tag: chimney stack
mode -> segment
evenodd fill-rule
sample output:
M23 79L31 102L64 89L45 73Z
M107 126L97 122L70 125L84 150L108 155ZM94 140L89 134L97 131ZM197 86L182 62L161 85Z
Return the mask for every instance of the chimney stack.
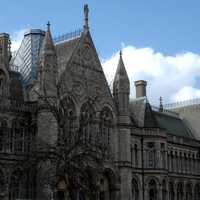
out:
M143 80L137 80L139 81L135 81L136 93L136 98L142 97L146 97L146 88L147 82Z

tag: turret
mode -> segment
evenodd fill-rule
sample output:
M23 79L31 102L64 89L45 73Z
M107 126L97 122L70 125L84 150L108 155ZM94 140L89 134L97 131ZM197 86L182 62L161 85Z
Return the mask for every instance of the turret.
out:
M129 104L130 84L129 79L126 71L122 57L122 53L120 51L120 56L119 61L116 72L113 85L113 90L114 100L116 104L118 113L117 120L118 118L118 133L119 131L118 138L119 143L118 150L119 154L118 157L118 161L119 165L123 166L120 170L121 183L120 187L120 199L128 200L131 199L131 178L132 174L131 163L131 134L130 129L128 126L130 122L129 113ZM129 167L128 168L124 167L125 165Z
M47 26L47 31L46 31L42 47L40 53L39 65L38 76L40 90L40 94L42 94L48 97L56 97L57 91L56 85L57 83L57 60L55 48L51 34L50 27L50 23L48 23Z
M4 65L4 66L7 70L9 66L9 62L11 58L10 46L11 44L9 36L7 33L0 33L0 65Z
M128 114L129 100L130 88L130 84L128 76L126 71L122 57L122 54L120 50L120 56L119 61L116 72L113 85L113 93L114 97L118 110L119 114L122 115L126 115Z

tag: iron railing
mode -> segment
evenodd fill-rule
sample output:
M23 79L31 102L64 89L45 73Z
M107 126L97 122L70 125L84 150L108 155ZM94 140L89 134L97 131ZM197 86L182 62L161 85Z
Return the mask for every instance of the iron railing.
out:
M193 99L182 101L177 102L163 105L164 108L167 109L174 109L183 107L195 105L199 105L200 103L200 98L195 98L197 99Z
M73 39L74 39L80 36L83 31L82 29L77 29L79 30L76 30L72 32L65 34L59 36L54 38L53 40L55 44L66 41Z

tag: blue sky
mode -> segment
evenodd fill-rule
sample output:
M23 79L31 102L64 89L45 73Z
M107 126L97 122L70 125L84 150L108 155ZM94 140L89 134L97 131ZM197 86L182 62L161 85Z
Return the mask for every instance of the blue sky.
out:
M10 1L1 1L0 24L0 32L7 32L11 34L13 40L17 40L16 35L25 29L30 28L38 28L45 29L47 20L51 21L53 35L56 36L81 28L83 24L83 4L88 2L90 11L89 16L90 29L98 52L102 62L108 81L112 81L118 58L118 51L123 48L124 54L124 60L132 83L137 79L146 79L149 83L149 97L155 103L160 96L164 97L165 102L170 102L184 100L194 98L200 98L200 28L200 23L198 22L200 18L200 0L167 0L163 1L159 0L111 0L107 1L103 0L81 0L14 0ZM132 96L134 96L134 82L132 84ZM159 86L162 81L163 87Z
M81 27L83 22L83 4L88 2L90 10L90 25L92 34L98 50L102 57L106 57L112 54L113 50L121 48L121 42L128 44L132 44L138 47L150 46L157 51L161 51L168 55L184 51L200 52L200 24L197 19L200 19L200 11L199 13L200 4L200 0L168 0L164 1L158 0L114 0L104 1L90 0L86 1L82 0L27 0L14 0L10 1L1 1L1 8L0 27L0 31L11 33L26 27L45 28L46 21L50 20L53 29L54 35L57 35L74 30Z

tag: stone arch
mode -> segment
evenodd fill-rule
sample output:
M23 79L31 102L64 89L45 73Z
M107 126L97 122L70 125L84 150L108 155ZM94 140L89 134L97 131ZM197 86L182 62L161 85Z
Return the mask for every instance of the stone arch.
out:
M160 179L155 176L148 176L145 181L145 186L148 186L148 184L152 179L157 183L155 184L160 185L161 184L159 180Z
M194 188L194 200L199 200L200 198L200 184L197 183Z
M178 182L177 185L176 189L177 191L177 200L182 200L184 197L183 193L184 194L183 192L184 188L183 189L184 185L182 182Z
M150 181L148 183L148 200L158 200L158 185L156 181L154 180L156 179L150 179Z
M139 200L139 188L138 179L137 181L134 177L132 180L132 200Z
M185 187L186 194L186 198L184 199L188 200L192 200L193 199L192 190L192 185L189 183L187 183Z
M116 118L115 109L111 104L112 103L105 101L107 100L104 100L100 102L98 106L97 104L97 108L99 112L100 111L104 109L105 108L107 108L111 111L113 120L113 124L116 124L117 120ZM97 118L100 118L100 112L96 113L98 114Z

